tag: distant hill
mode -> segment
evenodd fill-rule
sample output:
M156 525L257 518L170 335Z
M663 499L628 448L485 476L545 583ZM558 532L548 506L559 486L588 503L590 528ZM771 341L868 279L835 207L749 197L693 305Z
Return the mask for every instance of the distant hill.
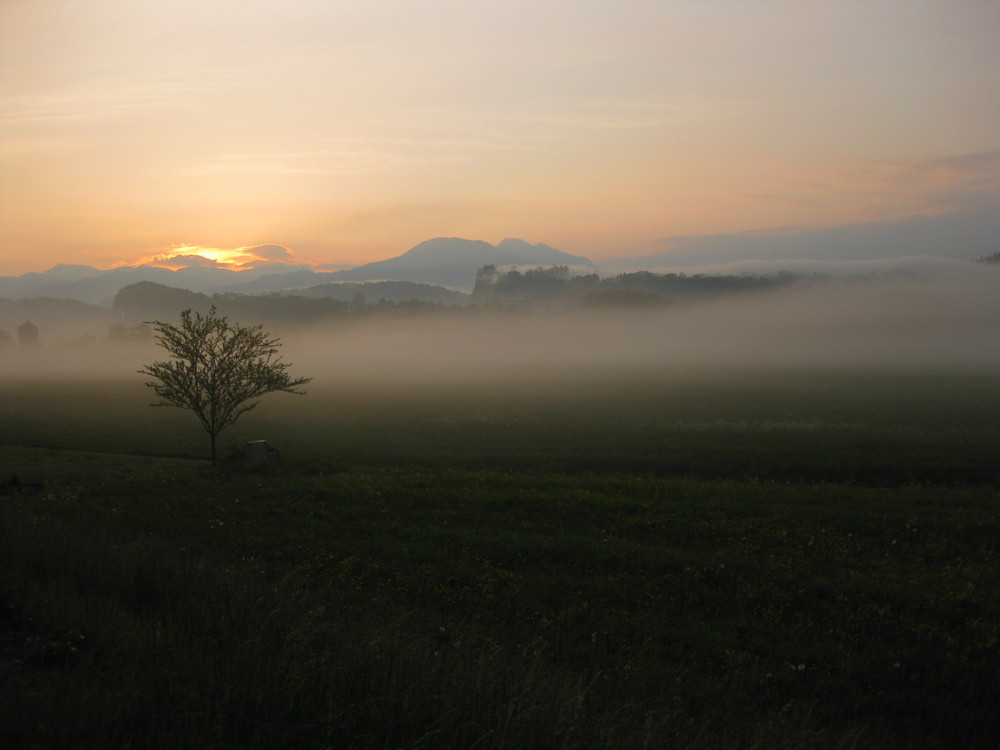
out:
M189 260L189 266L177 270L145 265L100 270L89 266L60 264L47 271L14 277L0 277L0 297L15 299L40 296L72 299L110 307L119 290L136 283L151 282L204 294L222 293L259 294L294 291L328 282L363 281L406 281L472 291L476 270L484 265L507 266L541 266L562 265L586 268L595 267L589 259L560 251L543 244L532 245L520 239L505 239L496 246L486 242L451 238L438 238L421 243L400 256L337 272L319 272L300 264L272 261L242 272L214 266L208 259ZM420 295L407 298L425 301L447 301L437 298L424 300Z
M254 294L284 292L302 293L300 290L321 284L333 278L333 272L319 272L309 269L266 274L253 279L207 290L217 292L232 292L246 294ZM239 272L241 277L244 272Z
M467 300L469 295L437 285L406 281L371 281L369 282L330 282L295 290L292 294L307 297L326 297L348 302L354 300L358 294L363 295L366 303L376 303L383 299L392 302L400 302L412 300L429 303L450 305L461 304Z
M228 292L209 295L150 282L141 282L120 289L114 300L113 309L116 320L129 326L148 321L178 322L180 311L188 308L204 313L214 304L222 314L244 325L262 324L281 328L293 327L344 318L348 316L349 304L339 300L326 298L308 298L296 295L247 295Z
M0 277L0 297L11 299L46 296L46 288L53 285L73 283L106 273L90 266L82 265L59 264L44 272L31 272L15 277Z
M0 299L0 330L16 338L17 328L26 321L30 321L39 327L39 339L43 343L59 339L93 335L97 336L105 334L112 319L111 312L106 308L88 304L77 300L43 297L34 297L21 299Z
M173 322L177 319L180 311L189 308L202 313L207 312L212 303L211 298L207 295L185 289L168 286L154 282L144 281L122 287L115 296L112 308L116 318L130 325L157 320Z
M177 321L180 311L188 308L204 313L214 304L221 312L245 324L301 325L346 317L357 294L363 295L366 305L374 305L383 300L393 303L415 301L426 304L462 304L469 295L439 287L411 282L389 282L322 284L288 294L257 294L251 295L228 292L210 295L151 282L140 282L122 288L114 298L113 312L117 320L127 325L156 320Z
M486 266L479 271L471 298L472 303L523 310L566 309L577 306L592 307L655 307L680 302L689 302L775 289L803 281L802 277L785 273L770 276L742 275L658 274L646 271L620 274L602 278L595 273L574 276L566 266L530 269L523 271Z
M333 281L360 281L395 280L427 283L470 291L474 286L477 270L485 265L504 266L541 266L562 265L596 268L589 259L560 251L543 244L532 245L520 239L506 239L495 246L487 242L453 238L437 238L420 243L396 258L366 264L349 270L337 272Z
M45 272L24 274L18 277L0 277L0 297L15 299L40 296L69 299L110 306L116 293L124 287L141 282L151 282L202 293L216 293L230 291L246 293L268 293L315 285L333 277L333 272L317 272L298 265L271 263L258 268L239 272L221 268L192 266L175 271L153 266L125 266L108 270L100 270L87 266L58 265Z

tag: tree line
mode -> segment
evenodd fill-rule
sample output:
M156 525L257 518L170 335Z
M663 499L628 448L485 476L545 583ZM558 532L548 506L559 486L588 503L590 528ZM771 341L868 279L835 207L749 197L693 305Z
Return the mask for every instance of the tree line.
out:
M5 312L0 343L12 343L11 331L28 318L38 324L49 341L55 332L64 337L91 338L107 330L106 338L118 341L147 340L151 333L140 325L146 321L174 319L184 308L206 313L213 305L224 315L249 324L263 324L285 330L322 324L339 324L361 319L411 317L429 315L464 316L499 313L559 311L583 308L662 308L675 304L733 294L764 291L811 278L788 273L766 276L633 272L603 278L594 273L574 275L567 266L541 267L523 270L484 266L478 270L471 296L431 285L402 282L326 285L283 293L257 294L222 293L206 294L147 281L125 286L115 296L111 309L63 299L0 300L0 314Z
M471 299L475 303L537 308L546 306L617 307L649 307L734 294L770 290L804 280L802 276L785 272L767 276L751 274L741 275L720 275L673 273L634 272L602 277L595 273L574 276L566 265L526 270L502 269L489 265L478 270Z

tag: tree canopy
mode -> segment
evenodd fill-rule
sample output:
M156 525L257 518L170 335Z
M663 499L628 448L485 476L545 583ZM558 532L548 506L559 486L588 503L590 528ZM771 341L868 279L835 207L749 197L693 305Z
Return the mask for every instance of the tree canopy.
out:
M187 309L181 313L179 326L159 321L152 322L157 342L172 358L165 361L157 361L138 371L155 379L146 383L161 400L153 406L172 406L192 410L210 438L212 463L216 463L216 437L221 430L235 423L240 416L256 407L259 402L254 400L268 393L280 391L302 395L301 387L312 378L292 378L288 373L289 364L282 361L278 351L281 342L258 326L246 327L231 323L212 306L206 315Z

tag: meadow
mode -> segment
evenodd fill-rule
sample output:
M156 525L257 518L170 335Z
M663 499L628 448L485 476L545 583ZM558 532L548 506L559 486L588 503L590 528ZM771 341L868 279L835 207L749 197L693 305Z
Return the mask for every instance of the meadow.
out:
M42 485L1 495L2 737L10 747L419 748L987 748L1000 729L995 707L1000 669L1000 375L990 370L820 367L653 371L636 368L549 369L466 378L342 378L315 382L304 397L273 395L221 437L231 457L215 472L206 465L207 439L183 410L152 409L140 378L7 378L0 385L0 476ZM252 469L240 461L242 443L265 438L281 451L282 462Z

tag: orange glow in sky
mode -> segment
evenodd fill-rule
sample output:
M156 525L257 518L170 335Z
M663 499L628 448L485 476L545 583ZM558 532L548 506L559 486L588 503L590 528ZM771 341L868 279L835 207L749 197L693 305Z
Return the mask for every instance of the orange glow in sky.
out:
M994 0L908 0L813 2L798 0L531 0L471 3L466 0L300 0L288 4L271 0L19 0L0 3L0 276L43 270L57 263L162 263L182 250L232 268L261 260L239 254L256 246L282 246L317 264L359 264L394 256L431 237L456 236L493 242L517 236L598 260L662 252L671 237L806 227L830 227L1000 205L1000 4Z
M123 263L123 265L138 265L142 264L162 267L176 270L189 265L192 256L203 258L213 262L220 267L230 270L249 269L264 259L252 253L250 248L239 248L231 249L213 248L189 245L183 245L133 261Z

